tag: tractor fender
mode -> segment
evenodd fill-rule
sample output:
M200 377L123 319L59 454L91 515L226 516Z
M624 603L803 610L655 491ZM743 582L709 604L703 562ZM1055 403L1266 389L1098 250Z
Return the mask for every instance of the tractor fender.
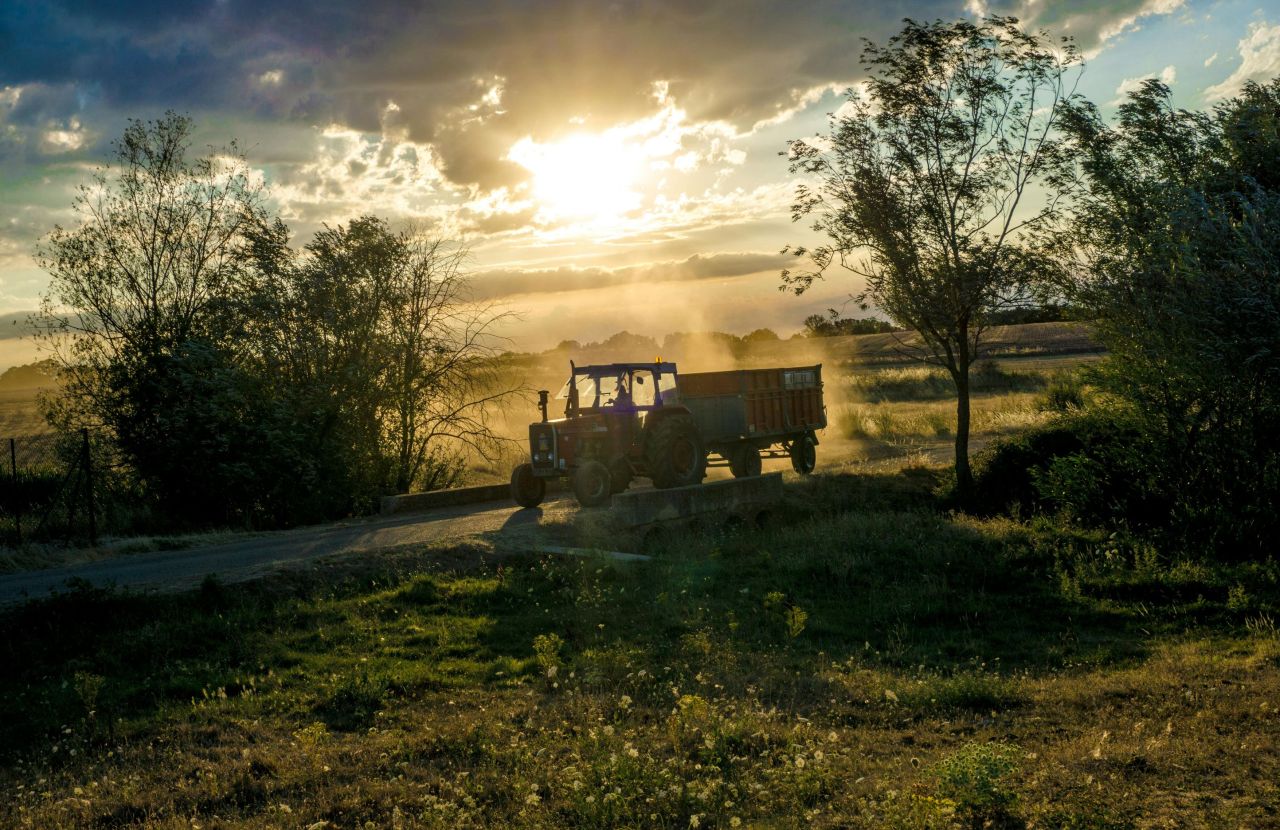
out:
M681 404L668 404L647 413L645 419L645 425L646 429L660 422L666 418L676 415L692 415L691 411L685 406Z

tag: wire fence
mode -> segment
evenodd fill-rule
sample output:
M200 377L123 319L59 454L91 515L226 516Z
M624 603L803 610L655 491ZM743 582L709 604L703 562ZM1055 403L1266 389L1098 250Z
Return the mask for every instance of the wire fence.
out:
M83 430L75 433L52 433L9 437L0 441L3 458L4 475L0 475L0 544L16 547L26 542L81 542L96 543L99 530L99 508L95 484L95 467L89 431Z

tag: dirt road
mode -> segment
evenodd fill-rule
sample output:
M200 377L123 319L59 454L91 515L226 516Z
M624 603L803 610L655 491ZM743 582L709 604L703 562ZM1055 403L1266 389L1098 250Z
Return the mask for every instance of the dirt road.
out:
M522 510L509 503L490 503L461 506L256 535L241 540L202 547L126 555L78 565L0 575L0 605L7 605L66 589L68 580L83 580L92 585L150 589L179 590L196 586L210 573L227 582L249 580L280 566L340 554L389 549L404 545L445 540L463 540L483 534L516 540L538 535L536 530L547 521L568 515L577 508L571 498L549 501L536 510Z

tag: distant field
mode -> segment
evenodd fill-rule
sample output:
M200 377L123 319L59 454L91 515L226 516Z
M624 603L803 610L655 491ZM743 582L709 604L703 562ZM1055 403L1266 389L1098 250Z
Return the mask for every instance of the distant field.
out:
M49 428L39 413L36 398L36 390L27 389L14 391L0 389L0 439L48 432Z

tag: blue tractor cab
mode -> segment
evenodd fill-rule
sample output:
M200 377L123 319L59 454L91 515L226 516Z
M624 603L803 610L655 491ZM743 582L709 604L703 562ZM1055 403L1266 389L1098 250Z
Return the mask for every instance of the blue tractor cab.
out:
M672 401L676 393L677 367L675 363L657 361L652 363L625 363L603 364L579 367L571 363L571 376L555 397L566 400L565 416L571 418L581 414L612 412L632 412L639 413L653 411Z

